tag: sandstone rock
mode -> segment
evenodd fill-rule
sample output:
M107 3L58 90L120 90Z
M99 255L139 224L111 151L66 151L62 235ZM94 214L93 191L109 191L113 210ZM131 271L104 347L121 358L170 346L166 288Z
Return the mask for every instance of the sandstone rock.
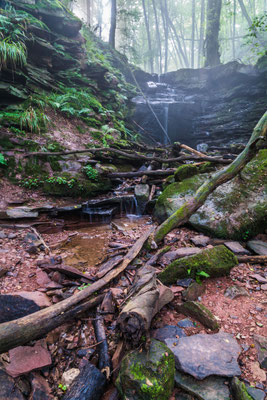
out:
M227 297L231 299L234 299L243 296L249 296L249 294L246 289L242 287L237 285L234 285L227 288L224 293L225 297Z
M41 308L47 307L51 305L51 303L48 296L45 294L37 291L33 292L21 291L20 292L16 292L12 293L12 295L19 296L23 297L23 298L31 300Z
M205 292L205 288L204 284L200 284L196 282L193 282L182 294L183 299L187 301L193 301L198 300L199 297Z
M212 330L216 330L219 329L219 323L211 312L210 310L209 310L203 305L198 302L194 301L188 301L178 306L177 305L177 310L181 313L185 315L189 316L195 319L200 322L203 326Z
M194 244L196 246L204 247L207 246L210 241L210 238L208 236L202 235L196 235L198 236L194 236L191 240Z
M49 351L46 349L41 341L38 341L33 347L27 346L20 346L9 351L10 363L6 369L7 373L13 377L16 377L27 373L33 370L40 369L46 366L51 365L52 361Z
M257 254L260 255L267 255L267 243L263 241L259 240L252 240L247 243L247 245L248 247Z
M62 376L62 383L68 387L69 387L79 374L80 374L80 370L76 368L72 368L67 371L64 372Z
M174 386L174 371L175 369L173 353L166 347L166 345L153 339L150 346L149 350L140 352L136 351L131 352L123 359L118 379L117 378L116 385L123 399L125 400L129 398L133 400L169 400L171 394Z
M229 334L221 332L217 334L209 335L203 334L199 334L187 337L180 338L177 342L170 339L167 340L168 346L174 354L176 367L178 370L189 374L197 379L201 380L211 375L215 375L227 377L239 376L241 373L237 360L241 350L236 340Z
M201 251L200 249L192 247L188 247L184 248L181 248L174 251L170 251L166 253L162 256L160 260L163 264L167 265L173 261L177 259L196 254L200 253Z
M19 207L15 208L7 209L6 212L7 217L11 219L30 218L37 218L39 214L37 213L39 212L32 212L30 208L28 207Z
M228 386L225 383L225 378L217 377L209 377L201 381L197 380L189 375L183 373L179 371L175 371L175 386L183 389L187 391L187 392L201 400L230 400L230 394Z
M250 254L249 251L244 248L239 242L235 241L226 241L228 242L224 242L224 245L235 254L240 255L246 255Z

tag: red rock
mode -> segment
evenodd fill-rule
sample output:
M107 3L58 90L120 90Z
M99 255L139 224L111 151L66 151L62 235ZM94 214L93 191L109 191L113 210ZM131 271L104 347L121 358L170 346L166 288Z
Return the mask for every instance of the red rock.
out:
M34 301L39 307L44 308L42 307L47 307L51 305L51 303L48 296L38 291L32 292L23 291L19 291L19 292L10 293L13 295L17 295L30 300Z
M47 273L39 269L38 269L36 273L36 280L39 286L45 286L49 283L52 282Z
M44 346L42 341L38 341L33 347L27 346L20 346L16 348L9 351L10 363L6 369L7 373L13 377L16 377L27 373L33 370L40 369L46 366L50 366L52 362L50 353Z

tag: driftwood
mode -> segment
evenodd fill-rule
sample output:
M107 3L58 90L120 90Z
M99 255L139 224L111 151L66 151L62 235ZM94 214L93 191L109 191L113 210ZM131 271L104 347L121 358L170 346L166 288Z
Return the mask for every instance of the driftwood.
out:
M202 157L194 155L188 155L184 153L178 157L172 158L165 158L154 156L152 157L143 155L132 150L129 150L129 154L127 151L124 151L110 147L105 147L101 148L94 148L78 150L69 151L53 152L33 152L24 154L24 157L30 157L37 156L35 157L59 156L88 153L113 153L124 157L128 159L144 161L156 161L160 163L168 163L184 161L189 160L208 161L218 163L229 164L230 161L219 157L203 156Z
M105 375L100 372L93 364L87 363L82 369L80 373L71 386L67 393L63 396L63 400L100 400L104 393L107 381Z
M237 256L239 262L242 263L262 264L267 264L267 256L263 255L253 256L248 256L244 255L246 256Z
M156 272L154 268L150 266L146 266L141 268L136 275L134 283L127 297L129 299L127 303L123 308L118 318L118 326L127 342L134 346L138 345L143 335L147 336L153 318L161 308L172 300L174 296L171 290L156 280Z
M193 154L194 154L199 157L206 157L206 155L188 146L184 144L181 144L180 147L192 153Z
M267 117L267 111L260 120L254 129L251 137L245 148L233 162L226 168L217 172L199 188L193 196L187 201L175 212L157 228L154 237L155 242L158 243L163 239L165 235L173 229L187 222L191 215L203 205L209 195L219 186L235 177L243 168L255 155L257 153L258 149L265 145L266 147Z
M83 301L105 286L116 277L121 274L140 252L145 242L152 233L154 228L151 228L139 239L135 243L125 256L121 264L115 269L111 271L105 276L80 292L66 299L59 303L25 317L20 318L16 320L0 324L0 354L20 345L23 345L34 339L38 339L42 337L51 330L60 325L66 321L64 315L68 312L72 313L71 309L79 303ZM97 305L100 297L97 297L98 300L90 300L88 309Z
M96 315L96 319L94 321L94 327L95 335L96 339L99 344L97 347L98 353L98 367L101 372L105 374L106 378L109 380L111 372L111 366L110 359L108 351L108 345L105 330L103 317L100 312L100 308L98 307Z

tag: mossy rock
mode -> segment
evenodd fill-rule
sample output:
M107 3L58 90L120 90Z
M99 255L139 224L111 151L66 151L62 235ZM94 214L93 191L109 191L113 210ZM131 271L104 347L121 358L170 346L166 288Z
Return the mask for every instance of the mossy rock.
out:
M158 222L162 223L166 219L171 215L187 201L195 192L198 188L208 178L207 174L200 174L202 175L197 175L184 180L181 182L170 183L159 197L155 206L154 215Z
M163 185L163 189L166 189L167 186L175 182L174 175L169 175L164 181L162 187Z
M153 339L148 351L137 351L129 353L122 361L120 372L117 380L116 385L121 395L123 400L129 399L134 400L168 400L171 396L174 385L175 363L173 354L165 344Z
M250 396L244 383L240 381L237 377L234 377L231 384L232 391L234 396L234 400L254 400L252 396Z
M176 182L180 182L190 177L194 176L198 174L206 173L214 170L215 169L215 165L210 162L205 162L203 163L198 163L188 164L182 165L178 167L174 174L174 178Z
M162 283L167 284L173 284L179 279L189 277L195 278L200 273L203 271L211 277L218 277L228 275L231 269L239 263L235 255L228 249L224 245L220 245L213 248L204 250L200 253L173 261L172 263L168 265L166 269L161 272L158 276Z
M230 181L218 187L208 198L204 204L190 219L190 223L197 229L203 232L217 237L228 238L238 240L246 240L260 233L264 233L267 228L267 149L260 151L245 167L240 174Z

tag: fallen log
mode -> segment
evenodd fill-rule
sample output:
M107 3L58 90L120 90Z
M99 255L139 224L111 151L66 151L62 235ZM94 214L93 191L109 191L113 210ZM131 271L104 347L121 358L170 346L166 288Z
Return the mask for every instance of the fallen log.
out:
M100 400L104 393L107 381L105 376L92 364L88 363L82 369L80 373L71 386L67 393L63 396L63 400Z
M259 256L237 256L239 262L242 263L262 264L267 264L267 256L261 255L257 255Z
M0 354L20 345L24 345L32 340L38 339L42 337L51 330L65 322L64 315L66 313L79 303L83 301L101 289L123 272L139 253L143 247L145 242L152 233L155 228L151 228L139 239L135 243L125 256L121 264L115 269L111 271L101 279L95 282L90 286L76 294L54 305L25 317L20 318L6 323L0 324ZM95 306L95 300L92 299L90 304L89 308ZM58 321L55 325L55 319Z
M111 372L111 364L109 355L108 350L108 345L105 330L103 317L100 312L100 309L98 308L96 313L96 317L93 324L96 339L99 343L97 347L98 353L98 367L101 372L102 373L106 376L107 380L109 380Z
M101 278L105 275L112 269L116 266L123 260L123 256L119 255L116 256L110 259L101 265L100 264L99 270L96 275L98 277L96 278Z
M150 176L154 177L155 176L163 176L163 177L171 175L177 170L173 168L169 168L171 169L161 170L152 170L128 172L112 173L107 174L107 177L111 179L124 178L130 178L146 176L150 177Z
M163 239L165 235L173 229L186 223L192 214L200 208L204 203L209 195L219 186L235 177L254 156L261 147L266 145L267 119L267 111L262 117L254 129L250 139L245 148L229 166L222 170L220 170L211 176L196 192L196 193L158 227L153 238L150 239L158 243Z
M152 319L158 312L161 308L172 300L174 296L171 289L161 284L156 278L156 270L150 266L145 266L137 272L134 283L127 297L128 301L126 305L123 308L118 318L118 326L127 342L132 346L137 346L143 336L148 337L148 334Z

